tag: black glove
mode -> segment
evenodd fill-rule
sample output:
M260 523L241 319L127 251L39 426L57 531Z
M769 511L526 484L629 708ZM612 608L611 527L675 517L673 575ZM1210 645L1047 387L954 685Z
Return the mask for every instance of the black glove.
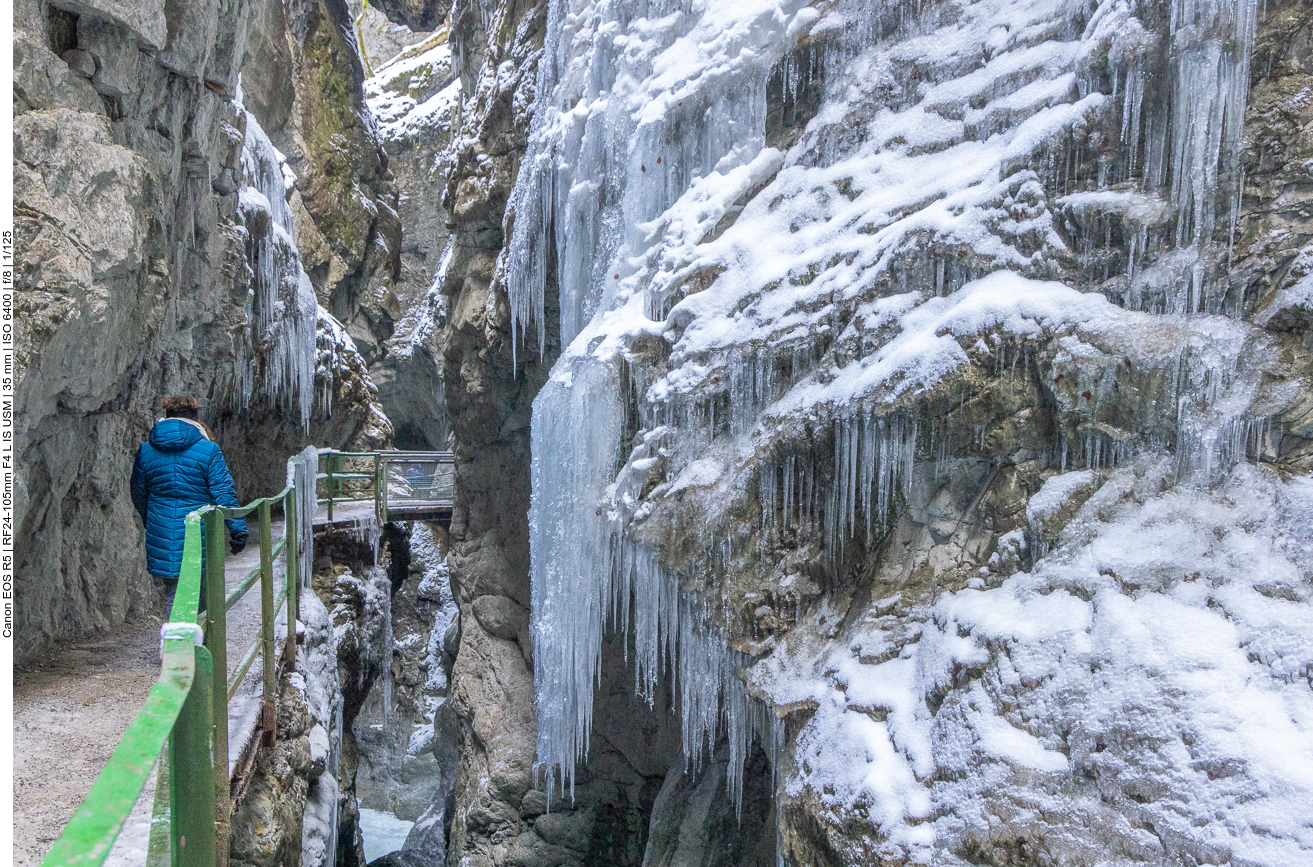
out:
M247 544L248 534L232 534L229 545L231 554L236 555L243 551Z

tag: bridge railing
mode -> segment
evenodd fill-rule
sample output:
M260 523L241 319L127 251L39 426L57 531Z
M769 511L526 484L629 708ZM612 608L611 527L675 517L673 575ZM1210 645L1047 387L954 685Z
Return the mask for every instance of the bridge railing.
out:
M451 452L389 451L367 452L352 452L324 449L319 452L320 461L318 505L326 508L329 522L335 519L335 510L344 505L373 501L375 515L380 522L387 522L389 512L447 510L453 504L455 475L454 456Z
M288 461L288 484L281 492L236 509L208 506L190 513L185 519L183 557L172 609L161 631L162 673L105 767L44 860L41 867L67 867L103 864L159 757L163 758L147 861L199 867L228 864L232 785L244 772L255 749L248 748L235 776L230 776L227 705L258 655L263 657L260 742L271 747L276 735L277 668L276 627L278 612L288 603L282 664L295 664L297 603L302 574L309 575L313 540L315 450L310 448ZM227 613L259 582L262 609L259 634L232 678L227 673ZM225 573L225 518L253 518L260 563L229 593ZM272 538L273 509L282 510L285 527L276 545ZM275 584L274 561L281 555L285 560L285 580ZM167 827L167 838L156 829Z
M228 861L231 812L259 747L272 747L275 741L279 668L295 665L298 602L302 581L312 575L313 526L318 508L326 506L331 523L335 505L373 501L375 516L386 522L390 503L397 509L450 508L454 484L454 462L450 453L414 452L348 452L310 447L288 461L286 488L237 509L207 506L186 516L180 576L168 622L161 629L162 673L107 764L44 861L41 867L85 867L103 864L159 757L162 761L147 862L190 867L225 867ZM227 707L258 657L262 660L259 736L246 740L231 772ZM259 583L261 626L254 642L245 649L232 677L228 675L228 613ZM226 587L225 519L246 518L259 549L259 562L229 592ZM285 517L281 538L273 539L273 511ZM286 611L282 650L277 646L279 614ZM276 558L285 561L284 580L275 581Z
M418 510L422 511L450 507L454 500L455 471L454 456L449 452L413 452L391 451L380 453L380 479L381 519L387 521L388 511Z

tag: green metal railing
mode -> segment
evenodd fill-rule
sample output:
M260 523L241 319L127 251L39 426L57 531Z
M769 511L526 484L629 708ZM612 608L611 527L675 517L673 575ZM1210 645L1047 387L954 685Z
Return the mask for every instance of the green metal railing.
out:
M167 844L167 863L199 867L227 865L233 780L229 774L228 704L258 654L263 658L263 689L259 724L261 745L272 746L276 733L277 670L276 615L287 601L287 630L282 662L295 664L297 603L303 558L308 558L313 514L303 514L315 498L300 489L312 483L313 474L294 472L293 463L308 458L307 451L288 463L292 482L279 493L236 509L208 506L187 515L180 577L168 622L161 628L162 670L143 707L128 728L107 765L44 860L41 867L67 867L102 864L145 785L157 758L162 758L158 789L169 797L157 797L148 862L163 862L166 854L157 850ZM227 670L227 614L258 581L261 595L261 624L258 637L231 679ZM226 592L224 519L253 516L260 563L230 592ZM277 506L284 514L284 533L276 546L272 538L272 511ZM285 556L285 579L275 591L274 557ZM170 828L167 838L153 830L163 821ZM198 613L203 587L206 611Z
M279 666L294 666L299 591L311 568L313 523L317 509L326 506L329 523L334 520L334 505L374 502L374 515L380 523L388 520L389 489L399 504L450 508L454 471L451 453L355 452L308 448L288 462L288 485L278 493L236 509L207 506L186 516L184 551L173 607L161 633L162 673L101 774L43 862L41 867L93 867L104 862L159 758L156 801L147 862L192 867L227 867L231 809L241 792L257 749L275 744ZM230 774L228 707L258 656L263 660L259 734L244 743L235 773ZM228 613L259 583L261 610L259 634L232 674L228 674ZM260 561L227 592L225 519L253 517ZM287 630L280 660L276 643L276 620L285 603ZM284 515L283 536L275 542L272 530L274 508ZM280 555L285 561L285 582L275 582L274 562ZM203 591L206 610L199 611Z
M348 452L331 449L319 450L321 470L317 475L317 480L324 482L325 496L318 500L318 505L326 506L328 521L333 522L335 504L361 502L371 500L375 503L375 513L382 520L379 493L380 488L379 481L380 454L376 452ZM346 461L368 462L369 470L344 468Z
M382 523L389 521L389 512L400 514L450 509L454 501L454 455L450 452L384 451L372 452L347 452L325 449L319 452L321 467L316 479L323 484L324 496L318 500L318 506L326 507L328 522L335 521L335 507L373 501L375 517Z

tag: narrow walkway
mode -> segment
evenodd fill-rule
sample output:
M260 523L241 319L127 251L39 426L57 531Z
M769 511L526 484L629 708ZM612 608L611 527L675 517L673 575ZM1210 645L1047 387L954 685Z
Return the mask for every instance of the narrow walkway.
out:
M97 777L160 675L159 630L164 618L159 609L103 638L66 644L50 653L42 663L14 672L14 863L20 867L38 867ZM227 615L228 670L231 678L259 633L261 603L258 583ZM230 755L235 759L258 717L261 663L258 656L230 705ZM143 863L154 791L153 773L111 856L110 864ZM226 558L225 578L230 592L259 562L258 539L254 536L242 554ZM275 588L284 578L284 556L274 557ZM282 518L271 522L274 545L283 535ZM326 523L326 515L316 516L316 526Z

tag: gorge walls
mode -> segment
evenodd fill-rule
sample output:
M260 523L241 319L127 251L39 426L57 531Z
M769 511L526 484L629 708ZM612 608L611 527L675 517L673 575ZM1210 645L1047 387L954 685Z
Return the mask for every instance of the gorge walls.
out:
M184 6L167 13L164 4L110 5L24 3L15 7L15 214L19 248L17 442L20 465L17 493L18 652L29 653L48 639L108 628L147 605L148 582L138 540L139 524L126 493L132 458L164 396L181 391L220 401L232 387L239 349L231 335L245 320L244 239L236 218L244 119L230 101L236 87L250 7L244 3Z
M526 148L496 258L485 253L477 297L451 272L454 329L485 333L471 348L506 347L528 385L554 364L532 407L529 539L537 775L558 792L588 779L600 727L618 718L608 672L630 639L636 693L659 704L674 694L685 757L695 769L722 751L731 803L760 749L774 760L780 851L789 863L1043 863L1108 853L1147 863L1285 862L1304 855L1305 825L1279 818L1312 784L1305 772L1274 765L1262 742L1293 743L1267 704L1307 721L1307 644L1298 637L1310 596L1304 515L1308 370L1301 164L1284 157L1303 148L1305 14L1299 6L1238 3L624 4L551 4ZM508 840L525 816L497 785L478 819ZM1241 788L1246 808L1223 828L1204 818ZM462 435L460 397L451 402L466 467L491 455ZM1243 681L1258 691L1244 708L1210 701ZM502 6L487 8L472 29L506 28ZM453 182L476 190L495 156ZM463 376L488 376L460 350ZM479 659L466 677L508 666ZM494 846L479 851L494 864L513 857Z
M456 764L441 822L450 865L764 865L1136 863L1285 865L1310 860L1312 626L1313 228L1308 212L1313 20L1306 3L1239 0L940 0L925 2L479 0L370 6L419 32L383 39L383 24L342 2L235 3L193 27L191 6L103 11L69 3L16 10L16 177L22 264L20 563L24 645L109 626L148 603L125 488L128 461L164 393L203 393L226 447L247 453L266 442L373 443L456 450L457 490L448 557L454 612L438 654L451 666L440 718ZM251 129L233 103L241 68L241 97L286 165L285 312L300 311L303 273L316 300L314 395L308 424L282 394L239 398L249 358L268 366L278 340L251 341L259 239L275 238L241 162ZM366 44L401 52L361 63L354 39L369 24Z

